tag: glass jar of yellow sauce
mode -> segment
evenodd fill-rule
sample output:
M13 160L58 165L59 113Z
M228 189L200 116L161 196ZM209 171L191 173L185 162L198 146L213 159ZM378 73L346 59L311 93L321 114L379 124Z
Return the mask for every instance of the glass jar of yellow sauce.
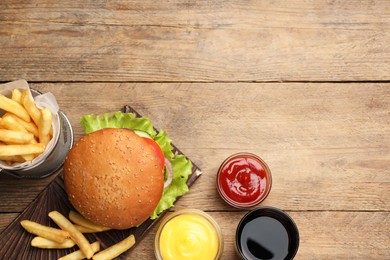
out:
M155 237L155 255L158 260L166 260L177 259L190 260L194 259L211 260L218 259L221 257L223 250L223 240L221 231L218 225L213 218L201 210L193 209L184 209L176 212L172 213L163 219L159 227Z

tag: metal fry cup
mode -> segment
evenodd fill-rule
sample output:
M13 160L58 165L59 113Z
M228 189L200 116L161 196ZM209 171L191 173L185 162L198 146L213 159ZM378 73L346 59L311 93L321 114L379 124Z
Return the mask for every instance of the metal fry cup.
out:
M66 157L73 144L73 131L70 122L64 113L60 111L54 96L50 93L43 94L36 90L29 88L27 81L23 80L19 80L13 82L7 83L0 86L0 94L2 94L9 97L12 90L16 88L22 91L28 88L30 96L34 101L38 108L46 107L50 109L53 118L52 121L53 135L50 141L47 145L43 153L30 162L16 163L9 165L2 161L0 161L0 173L5 173L18 178L31 178L33 179L46 177L56 172L60 168L61 168ZM4 114L4 111L0 112L0 116Z

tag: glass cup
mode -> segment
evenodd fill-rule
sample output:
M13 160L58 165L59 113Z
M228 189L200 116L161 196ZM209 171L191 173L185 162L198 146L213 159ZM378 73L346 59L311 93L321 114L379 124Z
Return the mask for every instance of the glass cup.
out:
M222 233L216 221L209 215L201 210L193 209L183 209L170 214L163 219L156 233L154 246L156 259L163 260L164 251L177 252L183 253L183 255L176 255L176 258L189 259L198 259L209 260L220 259L223 251L223 240ZM169 239L169 241L165 241L162 239ZM207 254L210 258L205 257ZM198 252L202 250L202 254ZM209 252L213 252L215 250L215 254Z
M255 154L245 152L241 152L232 155L225 159L217 171L216 184L218 192L223 200L228 204L234 207L242 209L249 209L260 204L260 203L266 199L270 192L272 185L272 177L271 172L265 161Z

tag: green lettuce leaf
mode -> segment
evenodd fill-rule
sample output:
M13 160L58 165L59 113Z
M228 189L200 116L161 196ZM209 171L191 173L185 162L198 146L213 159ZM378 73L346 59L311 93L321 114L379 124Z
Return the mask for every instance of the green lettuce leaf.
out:
M172 140L168 137L166 132L164 130L160 130L158 134L152 138L158 143L164 154L164 156L170 160L174 158L174 154L172 150L173 148L171 144L171 142Z
M152 122L148 118L144 117L138 119L134 113L128 113L116 112L112 114L105 114L101 116L96 116L92 114L82 117L81 122L81 126L83 127L86 134L105 128L125 128L142 131L148 133L152 137L156 136L156 131L154 130Z
M150 219L156 219L160 213L173 206L176 199L189 191L189 189L186 183L189 176L192 172L192 163L183 155L175 155L173 151L172 142L165 131L161 130L158 133L154 130L152 122L146 117L137 118L134 113L129 113L115 112L115 113L98 116L91 114L82 117L80 123L86 134L105 128L126 128L145 132L157 142L161 148L165 156L171 163L174 172L172 182L168 187L164 189L163 194L158 204Z
M192 172L192 166L191 161L187 160L184 155L177 155L171 160L172 167L174 172L172 182L166 189L164 189L162 197L151 217L151 219L157 218L160 213L167 209L174 206L174 202L176 201L176 198L188 192L189 191L188 187L186 183L189 176Z

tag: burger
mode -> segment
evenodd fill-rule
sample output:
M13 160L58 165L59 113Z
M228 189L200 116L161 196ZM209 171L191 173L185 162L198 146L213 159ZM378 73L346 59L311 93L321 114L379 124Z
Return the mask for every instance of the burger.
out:
M117 112L112 115L106 114L102 118L91 115L85 116L81 123L87 134L83 137L73 146L64 162L63 177L66 191L71 204L82 216L96 224L113 229L126 229L138 226L149 218L156 219L161 212L172 206L177 197L182 195L188 191L186 181L191 172L192 165L190 161L182 155L174 155L170 141L164 131L156 132L148 118L137 118L134 114Z

